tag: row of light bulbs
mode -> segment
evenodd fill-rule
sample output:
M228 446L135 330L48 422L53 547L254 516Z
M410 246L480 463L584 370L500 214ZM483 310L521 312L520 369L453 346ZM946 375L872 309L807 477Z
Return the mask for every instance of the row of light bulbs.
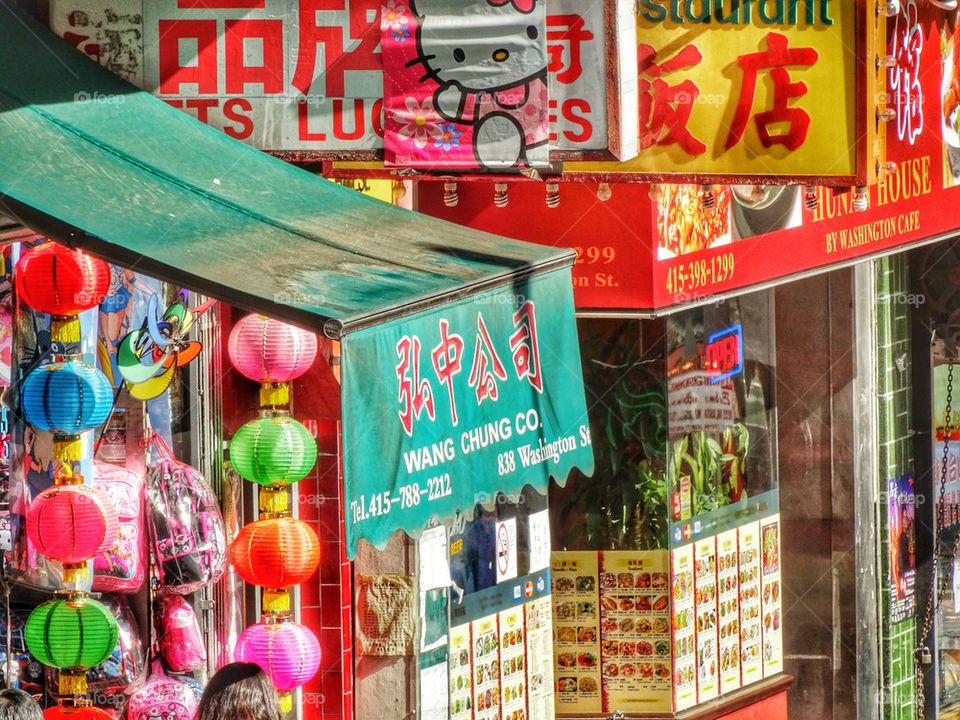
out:
M443 201L445 206L451 208L457 207L459 203L458 182L448 181L443 184ZM497 181L494 185L493 203L497 208L506 208L509 203L509 183ZM547 182L545 200L548 207L554 209L560 206L560 184L556 182ZM716 185L706 184L702 186L700 198L702 208L707 209L714 207L716 203ZM804 207L811 212L819 207L819 200L816 193L816 187L812 185L804 186ZM854 207L858 210L866 210L868 206L868 190L864 187L855 189ZM600 182L597 188L597 198L604 203L612 198L613 192L610 183ZM661 192L661 186L657 184L650 184L649 197L655 201L659 199ZM883 170L891 172L897 168L894 163L890 163Z

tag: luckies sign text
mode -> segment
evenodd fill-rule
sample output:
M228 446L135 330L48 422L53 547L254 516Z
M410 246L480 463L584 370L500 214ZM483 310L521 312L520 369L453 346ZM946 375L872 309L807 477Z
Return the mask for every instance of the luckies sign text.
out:
M238 139L265 150L329 153L343 159L383 149L383 65L381 47L381 13L388 0L125 0L114 5L84 0L49 0L49 26L71 44L122 77L156 94L168 103ZM601 1L550 0L545 29L550 90L549 115L551 147L560 150L604 150L608 144L605 68L605 8Z
M528 484L543 492L551 476L562 482L573 466L592 473L592 447L584 399L569 270L556 271L385 326L348 334L343 343L344 387L343 403L345 498L348 550L352 556L361 538L382 547L397 528L413 533L423 530L431 517L445 518L493 499L499 491L514 497Z

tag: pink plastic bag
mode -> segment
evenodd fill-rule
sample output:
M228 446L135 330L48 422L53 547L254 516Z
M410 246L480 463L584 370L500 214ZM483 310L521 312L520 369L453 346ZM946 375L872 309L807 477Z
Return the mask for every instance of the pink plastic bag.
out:
M195 694L188 684L168 676L164 673L159 659L155 659L152 665L152 675L143 687L132 695L127 710L127 720L193 720L198 705Z
M109 551L95 558L93 590L99 592L133 593L138 591L144 583L146 550L143 505L143 479L131 470L107 463L95 462L93 486L104 491L114 502L118 509L120 528L118 540Z
M183 596L168 594L162 598L162 610L161 619L162 631L161 648L164 660L171 671L177 673L191 672L203 666L207 660L205 647L197 618L192 607Z

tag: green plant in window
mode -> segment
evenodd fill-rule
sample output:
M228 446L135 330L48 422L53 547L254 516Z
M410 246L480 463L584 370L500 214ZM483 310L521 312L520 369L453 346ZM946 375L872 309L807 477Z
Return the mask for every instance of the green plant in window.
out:
M694 516L716 510L742 498L745 491L745 476L746 460L749 449L749 434L745 426L739 423L724 433L720 442L705 431L695 431L678 439L673 443L669 478L670 486L679 490L683 479L689 477L691 511Z
M730 502L736 503L747 496L746 487L747 457L749 453L750 443L749 431L743 423L736 423L733 427L725 431L722 442L724 453L721 458L723 462L723 485Z

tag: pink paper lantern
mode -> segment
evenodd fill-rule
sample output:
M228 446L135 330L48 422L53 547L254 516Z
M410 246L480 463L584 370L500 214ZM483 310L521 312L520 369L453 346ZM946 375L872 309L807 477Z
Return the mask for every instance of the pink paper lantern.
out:
M34 499L27 512L26 525L28 537L39 553L49 558L69 565L78 564L112 548L119 534L119 521L117 508L107 495L93 487L80 484L62 484L47 488Z
M228 353L235 368L249 379L263 383L286 383L304 374L315 361L319 343L315 334L257 314L252 314L242 318L231 331L228 343Z
M272 680L278 692L282 694L289 693L310 681L319 669L321 652L318 639L309 628L293 622L261 623L247 627L239 638L236 649L236 660L258 664Z

